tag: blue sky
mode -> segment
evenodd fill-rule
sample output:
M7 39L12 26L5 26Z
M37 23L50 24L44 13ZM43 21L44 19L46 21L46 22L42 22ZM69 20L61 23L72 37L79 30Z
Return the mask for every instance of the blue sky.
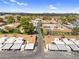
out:
M79 13L79 0L0 0L0 12L20 12L33 13L54 13L52 12L57 13Z

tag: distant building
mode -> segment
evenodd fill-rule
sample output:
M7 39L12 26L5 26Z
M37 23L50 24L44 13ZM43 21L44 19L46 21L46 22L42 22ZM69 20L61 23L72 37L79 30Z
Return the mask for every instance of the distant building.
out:
M32 20L33 25L36 27L37 26L39 21L40 21L42 20L38 18L34 20Z
M73 22L74 27L75 26L79 26L79 19L77 19L77 20Z
M44 29L48 31L48 30L52 31L61 32L72 32L72 29L69 28L60 24L42 24L42 26Z
M14 23L10 24L4 26L6 27L6 26L12 29L18 28L17 27L21 24L19 23Z

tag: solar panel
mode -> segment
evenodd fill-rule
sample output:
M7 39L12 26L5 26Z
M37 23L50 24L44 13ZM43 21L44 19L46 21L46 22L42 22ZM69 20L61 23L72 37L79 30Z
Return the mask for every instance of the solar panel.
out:
M21 37L17 37L19 38L16 38L16 40L23 40L25 38Z
M48 47L48 49L53 51L58 50L57 46L54 44L49 44Z
M0 40L1 45L3 43L4 43L7 38L8 37L1 37Z
M65 45L61 44L56 44L58 48L58 50L63 51L67 51L68 50Z
M22 39L24 38L21 37L19 37L15 39L14 44L11 48L12 49L21 49L22 43L23 43Z
M67 39L63 39L63 42L68 45L75 45L73 42Z
M11 37L6 40L15 40L17 38L15 37Z
M54 38L54 41L59 41L59 38Z
M58 48L58 50L65 51L67 51L67 49L64 42L60 40L59 41L55 41L55 43Z
M13 44L6 44L1 48L4 49L10 49Z
M55 41L55 44L63 44L64 46L64 42L60 40L59 41Z
M34 49L34 44L30 43L28 44L26 44L25 49Z
M75 45L69 45L72 50L75 51L79 51L79 48Z
M2 46L3 46L0 42L0 50Z
M13 43L15 44L19 43L22 44L24 42L21 40L17 40Z
M15 44L10 48L15 50L16 49L20 49L22 45L23 44Z
M21 46L21 51L24 51L25 45L25 44Z
M16 38L15 37L11 37L9 38L4 42L7 43L13 43L14 42Z
M73 41L78 47L79 45L79 41L74 39L71 39L72 43Z

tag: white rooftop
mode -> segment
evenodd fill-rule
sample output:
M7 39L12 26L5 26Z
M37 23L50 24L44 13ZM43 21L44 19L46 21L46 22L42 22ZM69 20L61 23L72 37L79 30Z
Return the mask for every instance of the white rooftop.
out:
M65 45L59 44L57 44L58 50L59 50L63 51L61 50L66 51L68 50Z
M57 46L54 44L49 44L48 47L49 50L58 50Z
M73 44L74 46L74 43L66 38L62 40L67 44L68 45L69 45Z
M59 41L59 38L54 38L54 41Z
M16 38L16 40L23 40L25 38L21 37L17 37L19 38Z
M14 44L6 44L1 48L4 49L10 49L10 47Z
M55 41L56 44L63 44L64 46L65 43L63 41L59 40L60 41Z
M22 44L24 42L21 40L17 40L13 43L15 44L19 43Z
M4 42L6 43L13 43L14 42L16 38L15 37L11 37L7 39L8 40Z
M75 43L75 44L79 46L79 41L75 39L71 39L71 41Z
M13 49L20 49L22 45L23 44L15 44L10 48Z
M1 48L1 47L4 45L0 44L0 50Z
M79 48L75 45L69 45L73 51L79 51Z
M34 49L34 44L32 43L28 43L30 44L26 44L25 49Z
M2 43L8 38L6 37L1 37L0 39L0 43Z

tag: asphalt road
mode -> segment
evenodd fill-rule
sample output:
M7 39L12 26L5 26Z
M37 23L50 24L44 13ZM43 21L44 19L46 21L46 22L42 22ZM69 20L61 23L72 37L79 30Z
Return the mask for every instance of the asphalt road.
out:
M38 43L37 50L35 54L36 57L38 57L42 58L44 53L43 44L43 39L40 28L40 22L39 22L37 27L38 35L37 33L38 40L37 41Z

